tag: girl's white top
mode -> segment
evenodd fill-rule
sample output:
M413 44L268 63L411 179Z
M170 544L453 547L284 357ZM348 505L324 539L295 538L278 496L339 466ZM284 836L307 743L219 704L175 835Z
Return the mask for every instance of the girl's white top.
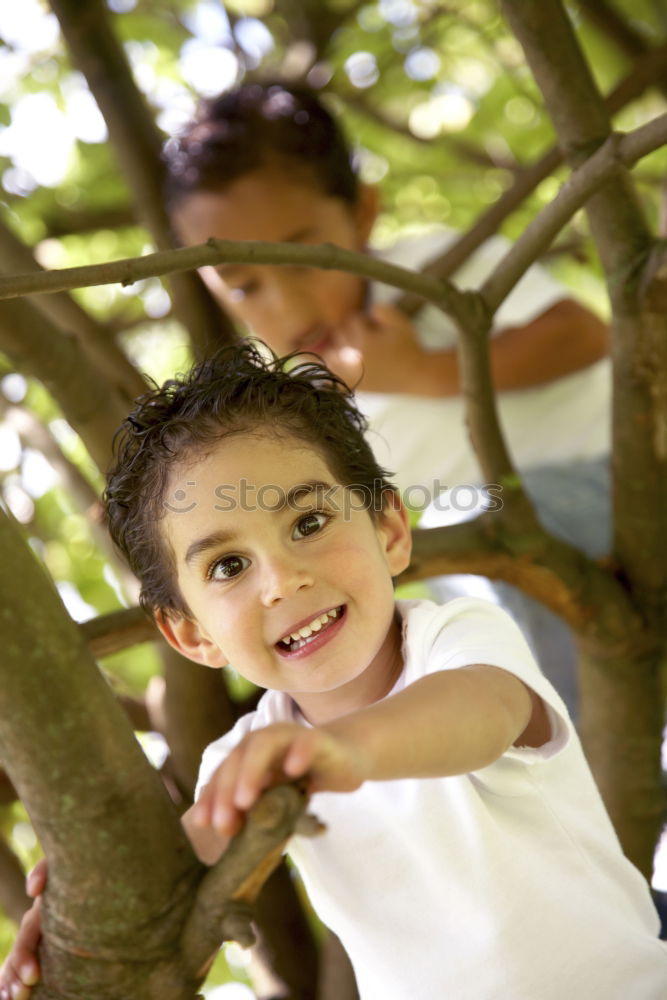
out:
M480 484L481 474L465 425L463 397L432 397L394 393L358 392L356 402L371 424L368 439L380 464L395 474L391 477L410 503L425 506L423 498L463 484ZM515 463L521 470L547 464L569 464L592 460L609 453L611 422L611 361L607 358L571 374L533 387L497 393L498 414ZM543 268L532 266L495 313L494 335L504 328L528 324L559 301L573 296L571 292L554 280ZM457 233L441 227L401 240L378 256L383 260L416 270L443 252ZM455 275L455 283L462 289L478 289L511 245L499 235L485 242ZM414 322L419 339L427 351L455 347L458 333L452 320L433 305L426 305L417 315ZM376 303L391 302L399 293L387 285L373 285L372 297Z

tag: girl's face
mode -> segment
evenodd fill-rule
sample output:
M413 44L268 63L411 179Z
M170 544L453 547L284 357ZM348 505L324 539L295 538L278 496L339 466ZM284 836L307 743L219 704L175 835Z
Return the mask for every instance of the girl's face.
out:
M178 505L167 502L161 529L177 570L178 586L193 617L161 620L160 625L167 638L187 657L215 667L230 663L239 673L260 686L288 692L311 722L321 722L375 701L390 690L401 667L401 640L395 619L392 577L408 565L411 538L400 501L373 519L353 490L338 483L321 455L298 439L261 432L224 439L205 455L172 476L169 497L179 497Z
M174 220L184 244L201 244L211 237L232 240L315 244L329 243L353 251L364 251L377 211L374 190L362 187L357 205L352 206L341 199L324 194L297 166L291 175L285 166L272 165L260 168L241 177L220 192L199 192L188 195L175 212ZM339 355L345 345L344 328L348 320L363 309L365 289L363 278L343 272L293 266L230 264L201 268L202 277L225 309L243 323L247 330L270 346L279 357L297 350L318 354L335 373L342 374Z

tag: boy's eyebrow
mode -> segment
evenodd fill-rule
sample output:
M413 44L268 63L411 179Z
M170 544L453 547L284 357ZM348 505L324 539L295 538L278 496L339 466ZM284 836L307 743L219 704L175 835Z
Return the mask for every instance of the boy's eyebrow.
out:
M194 562L199 555L208 550L231 542L235 537L234 532L223 530L217 530L193 542L188 548L185 555L185 564L189 565Z
M273 503L267 510L276 513L291 508L298 512L306 512L297 504L297 500L301 501L306 496L312 493L335 490L340 484L333 483L320 480L308 480L291 487L285 495L284 501L277 505ZM233 542L238 536L236 531L225 529L218 529L192 542L186 552L184 561L186 565L190 565L203 553L213 548ZM275 489L282 491L279 486Z
M316 231L314 226L308 226L295 231L284 236L275 242L288 243L300 243L312 235ZM232 276L235 273L242 271L250 265L237 263L223 264L217 265L216 269L221 276L226 277Z

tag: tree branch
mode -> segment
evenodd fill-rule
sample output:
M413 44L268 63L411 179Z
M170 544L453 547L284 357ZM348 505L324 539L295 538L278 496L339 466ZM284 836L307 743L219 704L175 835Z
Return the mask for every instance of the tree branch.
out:
M290 835L298 828L306 807L306 799L294 785L280 785L267 790L249 812L245 827L231 842L222 857L201 882L195 903L182 935L182 946L193 977L198 978L204 973L213 953L223 940L233 939L247 946L253 942L254 935L250 926L252 915L250 907L269 875L281 860L283 849ZM307 832L308 826L302 824L302 831Z
M111 457L111 442L115 432L127 414L127 405L101 371L94 366L75 337L64 333L28 301L7 302L0 303L0 347L11 359L17 370L37 378L45 385L61 408L66 419L77 432L100 469L105 470ZM47 271L32 276L34 280L47 277Z
M613 312L612 351L614 370L612 495L614 515L614 550L637 601L641 603L648 622L660 628L667 610L667 567L662 555L667 545L667 449L665 441L667 422L667 388L664 374L667 363L667 320L663 311L656 311L644 282L649 281L655 243L647 226L627 169L620 165L614 175L587 201L586 209L592 232L605 272ZM544 0L538 5L527 5L516 0L503 0L503 5L542 92L570 164L577 167L585 155L600 146L610 130L608 117L580 51L567 15L559 0Z
M399 578L399 583L455 573L469 573L512 583L544 604L565 620L589 647L629 654L646 648L645 624L624 587L605 566L590 559L572 546L552 536L538 523L527 532L520 533L493 512L481 515L473 520L456 525L413 532L413 550L410 565Z
M463 318L467 313L466 298L455 286L373 258L365 254L348 251L330 244L314 245L272 243L260 241L231 241L211 239L204 244L150 254L135 258L126 258L102 264L50 270L38 274L0 275L0 300L67 289L114 283L129 285L140 279L227 262L254 264L298 265L345 271L411 291L422 296L456 318Z
M137 222L129 203L105 207L76 209L68 209L58 205L44 213L42 219L48 238L56 238L76 234L89 233L105 229L114 230L136 226Z
M555 199L534 218L482 286L481 293L491 311L495 312L526 271L552 242L569 219L585 204L592 194L622 166L627 167L667 142L667 113L632 132L622 136L615 133L567 179Z
M78 625L78 629L92 656L99 659L143 642L157 640L159 636L157 628L140 607L132 607L97 617Z
M604 0L578 0L578 4L585 16L616 44L619 50L632 60L639 61L651 52L651 46L647 41L635 28ZM664 96L667 96L667 72L663 71L662 77L655 81Z
M64 330L76 334L93 363L106 373L122 397L130 403L147 388L143 378L121 350L109 332L95 320L70 296L61 292L53 295L47 299L35 298L32 304L49 320L56 323ZM0 222L0 265L5 272L20 269L39 273L43 271L31 252L16 236L13 232Z
M31 447L41 452L55 471L64 487L86 518L93 538L112 566L127 596L133 599L137 596L137 581L115 548L108 532L101 522L101 507L98 494L92 483L82 473L78 466L66 457L51 431L28 408L6 405L0 396L0 415L18 434L23 447Z
M513 32L522 46L536 81L541 90L567 160L574 169L579 166L611 135L611 124L608 110L596 87L589 67L582 55L569 19L561 0L544 0L538 5L527 5L519 0L502 0L502 8ZM636 255L649 247L650 234L626 170L620 168L587 203L587 212L596 246L608 278L615 281L620 270L628 265L627 253L629 245L634 247Z
M473 226L455 240L443 254L423 268L422 273L441 278L449 278L486 239L498 232L503 223L534 189L562 163L563 157L559 146L554 146L537 161L517 174L512 184L477 220ZM610 114L614 114L638 97L663 74L667 55L667 42L650 50L633 69L612 91L606 99L606 104ZM422 300L408 294L401 297L396 304L409 315L413 315L424 305Z
M50 0L75 64L83 74L105 120L120 167L131 192L137 217L150 233L158 249L165 250L175 245L164 201L160 135L143 97L135 83L123 49L111 28L108 10L102 0L89 0L83 5L77 0ZM203 353L214 343L235 338L234 326L212 299L197 274L178 276L171 284L175 312L191 336L196 349Z

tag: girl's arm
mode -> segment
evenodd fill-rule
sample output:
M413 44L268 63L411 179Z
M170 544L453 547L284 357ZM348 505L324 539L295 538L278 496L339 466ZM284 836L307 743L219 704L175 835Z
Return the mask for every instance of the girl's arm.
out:
M494 385L498 391L510 391L541 385L583 369L600 360L608 354L608 330L606 325L588 309L572 299L564 299L524 325L504 328L488 341ZM460 393L457 348L428 352L420 345L412 321L393 306L376 306L369 316L358 316L349 323L348 337L359 353L358 370L350 382L354 384L363 370L359 388L372 392L391 392L430 396L454 396Z

